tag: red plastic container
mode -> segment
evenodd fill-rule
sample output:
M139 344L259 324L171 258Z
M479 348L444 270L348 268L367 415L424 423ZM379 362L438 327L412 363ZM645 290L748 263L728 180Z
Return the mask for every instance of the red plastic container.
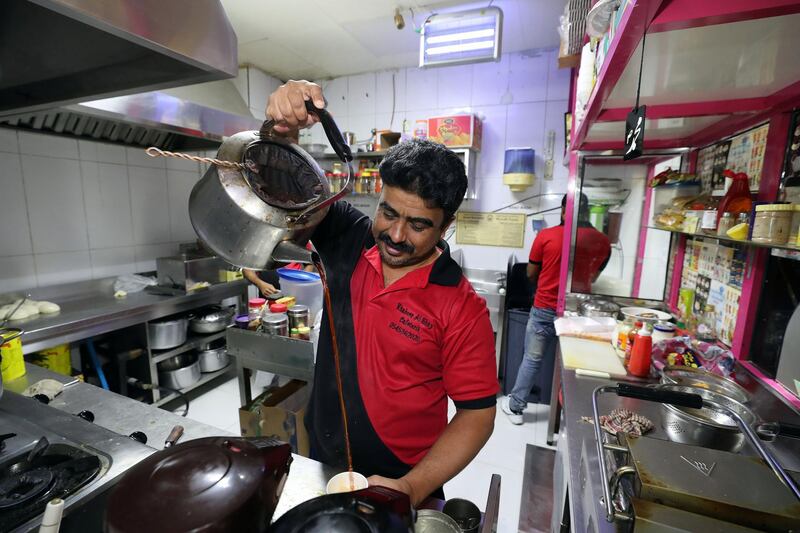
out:
M752 206L752 198L749 188L749 178L744 172L734 173L727 169L723 174L727 178L732 178L732 183L719 205L717 211L717 226L719 225L719 221L725 212L731 212L734 219L741 213L750 213Z
M628 372L633 375L641 377L647 377L650 372L652 345L652 339L650 331L644 327L642 328L637 335L628 367Z

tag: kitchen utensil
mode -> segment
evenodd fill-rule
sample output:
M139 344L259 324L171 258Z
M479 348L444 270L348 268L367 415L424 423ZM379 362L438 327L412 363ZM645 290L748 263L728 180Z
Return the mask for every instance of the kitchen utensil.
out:
M193 332L203 334L209 334L222 331L230 325L235 313L234 309L230 307L211 306L201 310L189 318L189 329Z
M54 498L47 503L38 533L58 533L60 528L65 503L63 499L59 498Z
M724 410L706 407L697 409L667 404L662 404L663 417L662 421L664 429L671 441L733 452L740 450L744 442L744 435L740 432L736 421ZM725 406L728 410L732 410L739 414L748 426L752 426L757 420L754 414L742 404L725 396L703 389L678 385L661 385L658 390L695 394L700 396L704 399Z
M192 385L201 379L201 375L200 364L195 354L184 353L170 358L157 364L160 385L172 389L178 390L183 389Z
M624 307L619 310L625 317L629 317L639 321L651 324L655 324L659 321L672 321L672 316L668 313L653 309L641 307Z
M430 509L422 509L417 511L417 518L414 527L414 533L462 533L462 530L454 519L442 512Z
M340 192L332 195L323 171L306 151L284 138L273 134L271 121L266 121L259 132L254 131L237 133L224 141L217 155L219 159L243 163L243 168L213 165L194 187L189 199L189 214L194 229L205 246L233 265L259 270L271 267L274 261L312 263L314 254L303 247L316 226L325 216L330 205L345 194L350 180L352 155L332 117L325 109L317 109L309 100L306 105L309 112L318 116L332 147L347 168L347 180Z
M184 431L184 427L180 425L175 425L172 429L165 442L164 449L169 448L175 445L182 435Z
M457 524L463 533L477 533L481 520L481 511L474 503L465 499L453 498L447 500L442 510L443 513L451 517Z
M620 310L620 306L610 300L596 299L591 299L581 302L578 307L580 317L581 316L588 317L609 317L616 318Z
M651 380L627 374L610 374L606 372L576 368L574 373L578 376L589 377L620 381L626 381L644 383L650 383Z
M747 403L750 399L750 394L741 385L730 379L714 374L703 369L698 369L682 366L667 366L662 371L661 382L665 384L673 384L708 390L715 393L725 396L741 403Z
M787 486L793 496L790 500L795 508L800 500L800 489L767 448L765 448L756 434L738 412L725 405L716 403L697 394L661 388L640 387L621 383L616 386L600 386L593 391L592 406L594 419L599 421L598 397L605 393L615 393L619 396L660 403L688 409L710 409L723 412L735 421L750 443L782 484L777 482L785 498ZM625 466L617 470L609 480L607 473L608 468L605 450L628 453L629 449L615 444L608 444L604 442L599 424L594 424L596 449L600 465L600 473L602 480L603 500L606 510L606 521L611 522L617 520L630 521L633 517L615 508L612 487L619 486L619 479L623 476L637 473L634 466ZM679 455L687 463L706 477L710 477L715 467L712 463ZM669 466L674 468L675 448L683 445L666 441L658 441L673 447L672 453L663 450L653 455L662 462L668 461ZM722 493L732 492L728 488L738 485L739 479L720 484ZM779 511L786 505L785 501L773 500L768 503ZM763 473L767 471L763 464L747 459L741 465L761 465ZM773 476L753 475L757 478L763 478L763 482L776 481ZM726 468L725 473L739 476L739 470ZM713 449L712 454L731 456L735 455ZM691 447L695 450L706 450L699 447ZM662 485L669 489L668 482ZM712 508L721 506L711 504Z
M150 322L147 324L150 349L160 350L169 349L182 345L186 340L187 336L188 320L184 317L174 317Z
M218 371L227 366L230 359L225 347L220 347L199 351L198 356L201 372L205 373Z
M326 486L326 493L330 494L351 492L369 487L369 485L366 477L358 472L348 472L350 471L337 474L330 479Z
M366 533L409 533L413 526L411 505L407 495L385 487L371 487L354 492L326 495L311 499L292 508L279 518L270 528L270 533L327 533L341 531L356 531Z
M111 533L138 533L144 531L266 531L284 486L292 459L290 446L272 439L253 439L218 437L191 440L157 452L137 464L125 473L109 496L106 514L106 532Z

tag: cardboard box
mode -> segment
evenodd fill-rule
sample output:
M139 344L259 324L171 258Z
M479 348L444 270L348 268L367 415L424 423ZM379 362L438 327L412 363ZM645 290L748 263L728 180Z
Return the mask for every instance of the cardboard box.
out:
M271 436L290 444L293 452L306 457L309 455L309 438L304 423L305 412L310 394L310 387L304 381L293 380L284 386L270 389L260 396L253 400L252 404L239 410L241 433L243 437Z
M457 115L428 118L428 136L430 140L443 144L450 148L468 148L478 151L481 149L482 133L482 124L480 119L476 116L472 114Z

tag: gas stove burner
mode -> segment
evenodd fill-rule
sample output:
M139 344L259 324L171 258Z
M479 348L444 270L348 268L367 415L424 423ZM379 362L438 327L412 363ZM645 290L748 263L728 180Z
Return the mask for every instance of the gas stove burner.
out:
M43 512L47 502L55 498L65 498L74 493L97 476L101 469L101 459L75 447L63 444L51 444L32 453L19 454L0 465L0 531L9 531Z
M51 488L55 478L54 473L44 468L39 468L21 474L0 479L0 511L13 507L19 506L37 498Z

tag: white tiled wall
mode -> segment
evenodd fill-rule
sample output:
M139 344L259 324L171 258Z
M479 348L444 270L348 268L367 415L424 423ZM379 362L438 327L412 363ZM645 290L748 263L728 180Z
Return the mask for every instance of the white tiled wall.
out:
M196 239L188 218L188 198L192 187L201 176L201 169L196 163L150 158L142 150L114 145L0 128L0 189L3 201L0 211L0 292L155 269L155 258L177 252L177 243Z
M558 70L556 49L543 49L503 55L500 62L429 69L412 68L350 76L321 81L329 108L341 130L353 131L360 140L369 138L373 128L401 131L404 123L410 134L416 120L456 112L471 112L480 115L483 121L483 145L477 161L477 199L464 202L462 210L488 212L525 199L507 212L531 213L560 204L560 195L566 192L567 169L563 164L564 142L564 114L567 110L569 70ZM506 148L532 146L536 151L536 184L523 193L512 193L502 182L504 152ZM465 266L505 270L509 255L513 253L523 261L527 257L534 237L530 218L528 218L524 248L503 248L484 246L464 246ZM544 150L548 130L555 131L555 173L552 181L544 181ZM327 144L322 128L316 125L312 130L313 142ZM557 212L544 216L547 225L557 224L560 216ZM369 201L359 199L359 208L370 213L374 208ZM455 249L460 247L452 236L449 243ZM524 200L539 193L549 195Z

